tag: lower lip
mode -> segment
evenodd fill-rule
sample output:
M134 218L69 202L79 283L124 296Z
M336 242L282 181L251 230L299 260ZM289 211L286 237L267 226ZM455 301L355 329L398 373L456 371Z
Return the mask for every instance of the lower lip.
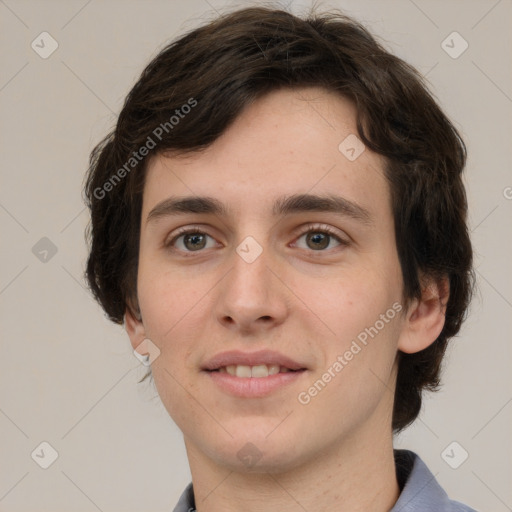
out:
M256 398L268 396L275 391L301 379L306 372L304 369L300 371L280 373L259 378L254 377L244 378L233 376L227 373L222 373L218 371L207 371L205 372L221 390L238 397L247 398Z

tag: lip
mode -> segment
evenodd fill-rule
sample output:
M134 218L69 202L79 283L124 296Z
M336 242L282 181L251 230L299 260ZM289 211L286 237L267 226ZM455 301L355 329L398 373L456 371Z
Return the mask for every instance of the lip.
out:
M235 350L219 353L205 363L202 369L204 374L223 391L234 396L244 398L259 398L264 397L302 378L307 371L306 366L278 352L270 350L262 350L250 353ZM253 366L264 365L278 365L295 371L275 374L264 377L238 377L217 371L219 368L231 365L240 365Z
M205 363L201 370L212 372L214 370L231 365L244 365L249 366L264 365L278 365L293 370L300 370L307 369L306 366L278 352L270 350L261 350L252 353L233 350L220 353L216 355ZM274 376L264 377L267 379Z
M233 376L229 374L216 371L204 371L203 373L209 378L223 391L236 397L247 398L261 398L267 396L276 391L301 379L308 370L300 370L295 372L280 373L261 378L253 377L244 378Z

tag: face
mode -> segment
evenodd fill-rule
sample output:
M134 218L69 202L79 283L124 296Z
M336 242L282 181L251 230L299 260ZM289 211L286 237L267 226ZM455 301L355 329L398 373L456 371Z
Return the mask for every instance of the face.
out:
M350 102L319 88L274 91L246 108L233 124L208 150L187 156L157 156L149 163L143 198L137 292L143 322L131 320L128 328L134 347L147 337L161 352L151 365L154 381L164 405L185 436L187 448L208 457L213 462L238 471L248 468L246 454L253 455L261 472L288 468L311 459L324 450L334 450L351 444L354 439L375 436L377 430L391 433L391 414L396 371L395 358L400 338L407 336L402 305L402 278L396 249L389 188L380 157L366 149L357 157L355 109ZM184 202L176 202L191 197L209 199Z

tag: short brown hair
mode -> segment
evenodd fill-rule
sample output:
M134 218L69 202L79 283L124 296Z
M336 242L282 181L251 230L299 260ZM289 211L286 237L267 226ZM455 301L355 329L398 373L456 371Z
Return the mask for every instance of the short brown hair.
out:
M359 136L368 148L385 157L385 174L390 184L397 248L403 276L405 302L421 296L420 276L448 277L450 291L443 330L435 342L417 354L398 353L398 373L392 424L396 433L416 419L421 408L423 388L433 391L438 388L441 363L449 339L458 332L467 310L473 285L472 250L466 223L467 203L462 177L466 156L465 146L457 131L438 106L415 69L383 48L362 25L339 13L312 14L304 20L282 10L254 7L229 13L183 36L166 47L150 62L127 97L115 128L92 152L85 191L92 218L89 230L90 248L86 276L93 293L112 321L121 324L127 307L137 315L136 285L142 198L146 168L149 156L168 150L191 152L206 148L218 138L249 103L275 89L319 86L337 93L353 102L357 109L357 124ZM158 142L139 163L129 159L142 147L149 147L148 138ZM173 123L170 118L194 101L193 111Z

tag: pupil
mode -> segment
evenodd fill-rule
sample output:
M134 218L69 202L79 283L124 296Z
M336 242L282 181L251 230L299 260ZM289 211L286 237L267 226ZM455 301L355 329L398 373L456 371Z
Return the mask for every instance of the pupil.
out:
M322 249L327 247L329 242L328 238L329 237L324 234L320 233L316 233L308 235L308 241L312 241L314 245L315 244L316 244L316 248L320 248ZM323 244L322 241L322 236L323 238Z
M200 249L205 246L204 245L204 236L200 234L188 234L185 238L185 245L190 249L195 250ZM197 243L198 241L201 242L201 238L203 243ZM189 242L191 242L190 246Z

